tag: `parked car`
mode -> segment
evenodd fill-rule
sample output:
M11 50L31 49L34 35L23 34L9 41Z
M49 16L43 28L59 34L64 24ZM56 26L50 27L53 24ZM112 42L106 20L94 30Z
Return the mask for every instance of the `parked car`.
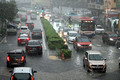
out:
M29 43L27 42L31 39L30 38L29 34L21 33L18 37L18 42L17 40L18 44L18 45L23 44Z
M73 43L73 42L78 35L78 32L76 31L68 31L66 39L68 43Z
M27 15L21 15L21 20L22 22L26 22L27 20Z
M16 36L17 32L17 26L13 24L9 23L7 26L7 34L12 33L14 33Z
M26 61L26 55L22 49L17 49L10 51L6 54L8 54L7 59L7 67L14 66L18 65L17 66L23 65L21 66L25 65Z
M27 27L31 30L33 30L34 26L34 23L30 21L28 21L25 23Z
M116 40L118 39L118 35L116 33L112 32L105 32L107 33L103 33L102 38L103 43L111 44L115 44Z
M32 34L32 38L42 38L42 30L40 29L33 29Z
M13 20L13 24L17 26L17 29L20 29L21 23L21 18L17 18Z
M101 53L98 51L86 51L83 58L83 68L84 66L86 70L87 69L88 72L93 71L99 71L106 72L106 67L107 69L106 63L106 59L103 58Z
M115 43L116 48L120 48L120 36Z
M31 14L30 18L32 19L30 20L36 20L37 19L37 15L35 14Z
M95 30L97 34L104 33L105 33L105 31L103 27L101 26L103 25L96 25L96 26Z
M10 79L11 80L35 80L34 73L37 73L37 71L35 71L30 67L16 67L12 70L14 71L10 71L8 72L12 73Z
M27 44L25 46L26 53L29 53L27 54L32 53L38 53L38 55L42 54L43 50L42 49L42 45L40 41L38 40L29 40Z
M85 49L90 50L92 49L92 44L88 37L86 36L79 36L77 37L76 37L73 43L73 47L77 50L75 51L83 50L87 50Z

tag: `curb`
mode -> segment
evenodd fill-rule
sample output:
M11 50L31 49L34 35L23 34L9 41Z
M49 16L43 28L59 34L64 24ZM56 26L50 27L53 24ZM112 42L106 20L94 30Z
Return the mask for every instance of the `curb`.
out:
M6 38L5 36L0 42L0 44L4 43Z

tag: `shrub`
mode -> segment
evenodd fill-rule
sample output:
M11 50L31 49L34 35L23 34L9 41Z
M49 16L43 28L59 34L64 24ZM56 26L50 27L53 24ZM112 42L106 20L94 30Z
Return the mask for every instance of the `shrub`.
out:
M48 41L48 45L49 49L61 49L63 47L64 43L63 39L59 37L59 36L53 28L52 26L46 19L42 18L41 19L45 32L46 36L46 40Z
M63 53L64 55L64 56L67 60L67 58L71 58L72 54L72 51L68 49L61 49L59 57L60 56L61 58Z

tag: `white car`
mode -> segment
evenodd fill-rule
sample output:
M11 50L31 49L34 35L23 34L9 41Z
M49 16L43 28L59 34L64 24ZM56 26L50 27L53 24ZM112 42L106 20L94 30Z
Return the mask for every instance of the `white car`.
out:
M30 33L30 31L27 26L21 26L20 29L20 33Z
M73 43L73 42L78 35L78 32L76 31L68 31L67 35L67 39L66 37L68 43Z
M13 71L8 71L11 73L12 73L10 80L35 80L34 75L34 73L37 73L37 71L32 71L34 70L30 67L16 67L16 69L15 67Z
M97 25L95 29L95 30L97 34L104 33L105 32L104 28L100 25Z
M106 63L106 59L103 58L101 53L98 51L86 51L83 58L83 65L85 68L85 70L86 68L88 72L93 71L99 71L106 72L106 67L107 69Z

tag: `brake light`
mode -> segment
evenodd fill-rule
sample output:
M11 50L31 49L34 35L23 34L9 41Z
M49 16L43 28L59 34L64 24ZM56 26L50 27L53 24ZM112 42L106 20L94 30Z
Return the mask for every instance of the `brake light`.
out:
M10 61L10 57L8 55L7 57L7 61Z
M13 76L11 76L11 80L13 80Z
M34 26L34 24L31 25Z
M20 40L20 38L17 39Z
M27 49L31 49L31 47L27 47Z
M21 61L24 61L24 56L22 56L21 59Z
M28 24L25 25L28 26Z
M32 34L34 34L33 31Z
M19 22L19 27L21 25Z
M31 38L27 38L28 42L30 39Z
M31 80L33 80L33 76L31 76Z
M41 48L42 48L42 46L38 47Z

